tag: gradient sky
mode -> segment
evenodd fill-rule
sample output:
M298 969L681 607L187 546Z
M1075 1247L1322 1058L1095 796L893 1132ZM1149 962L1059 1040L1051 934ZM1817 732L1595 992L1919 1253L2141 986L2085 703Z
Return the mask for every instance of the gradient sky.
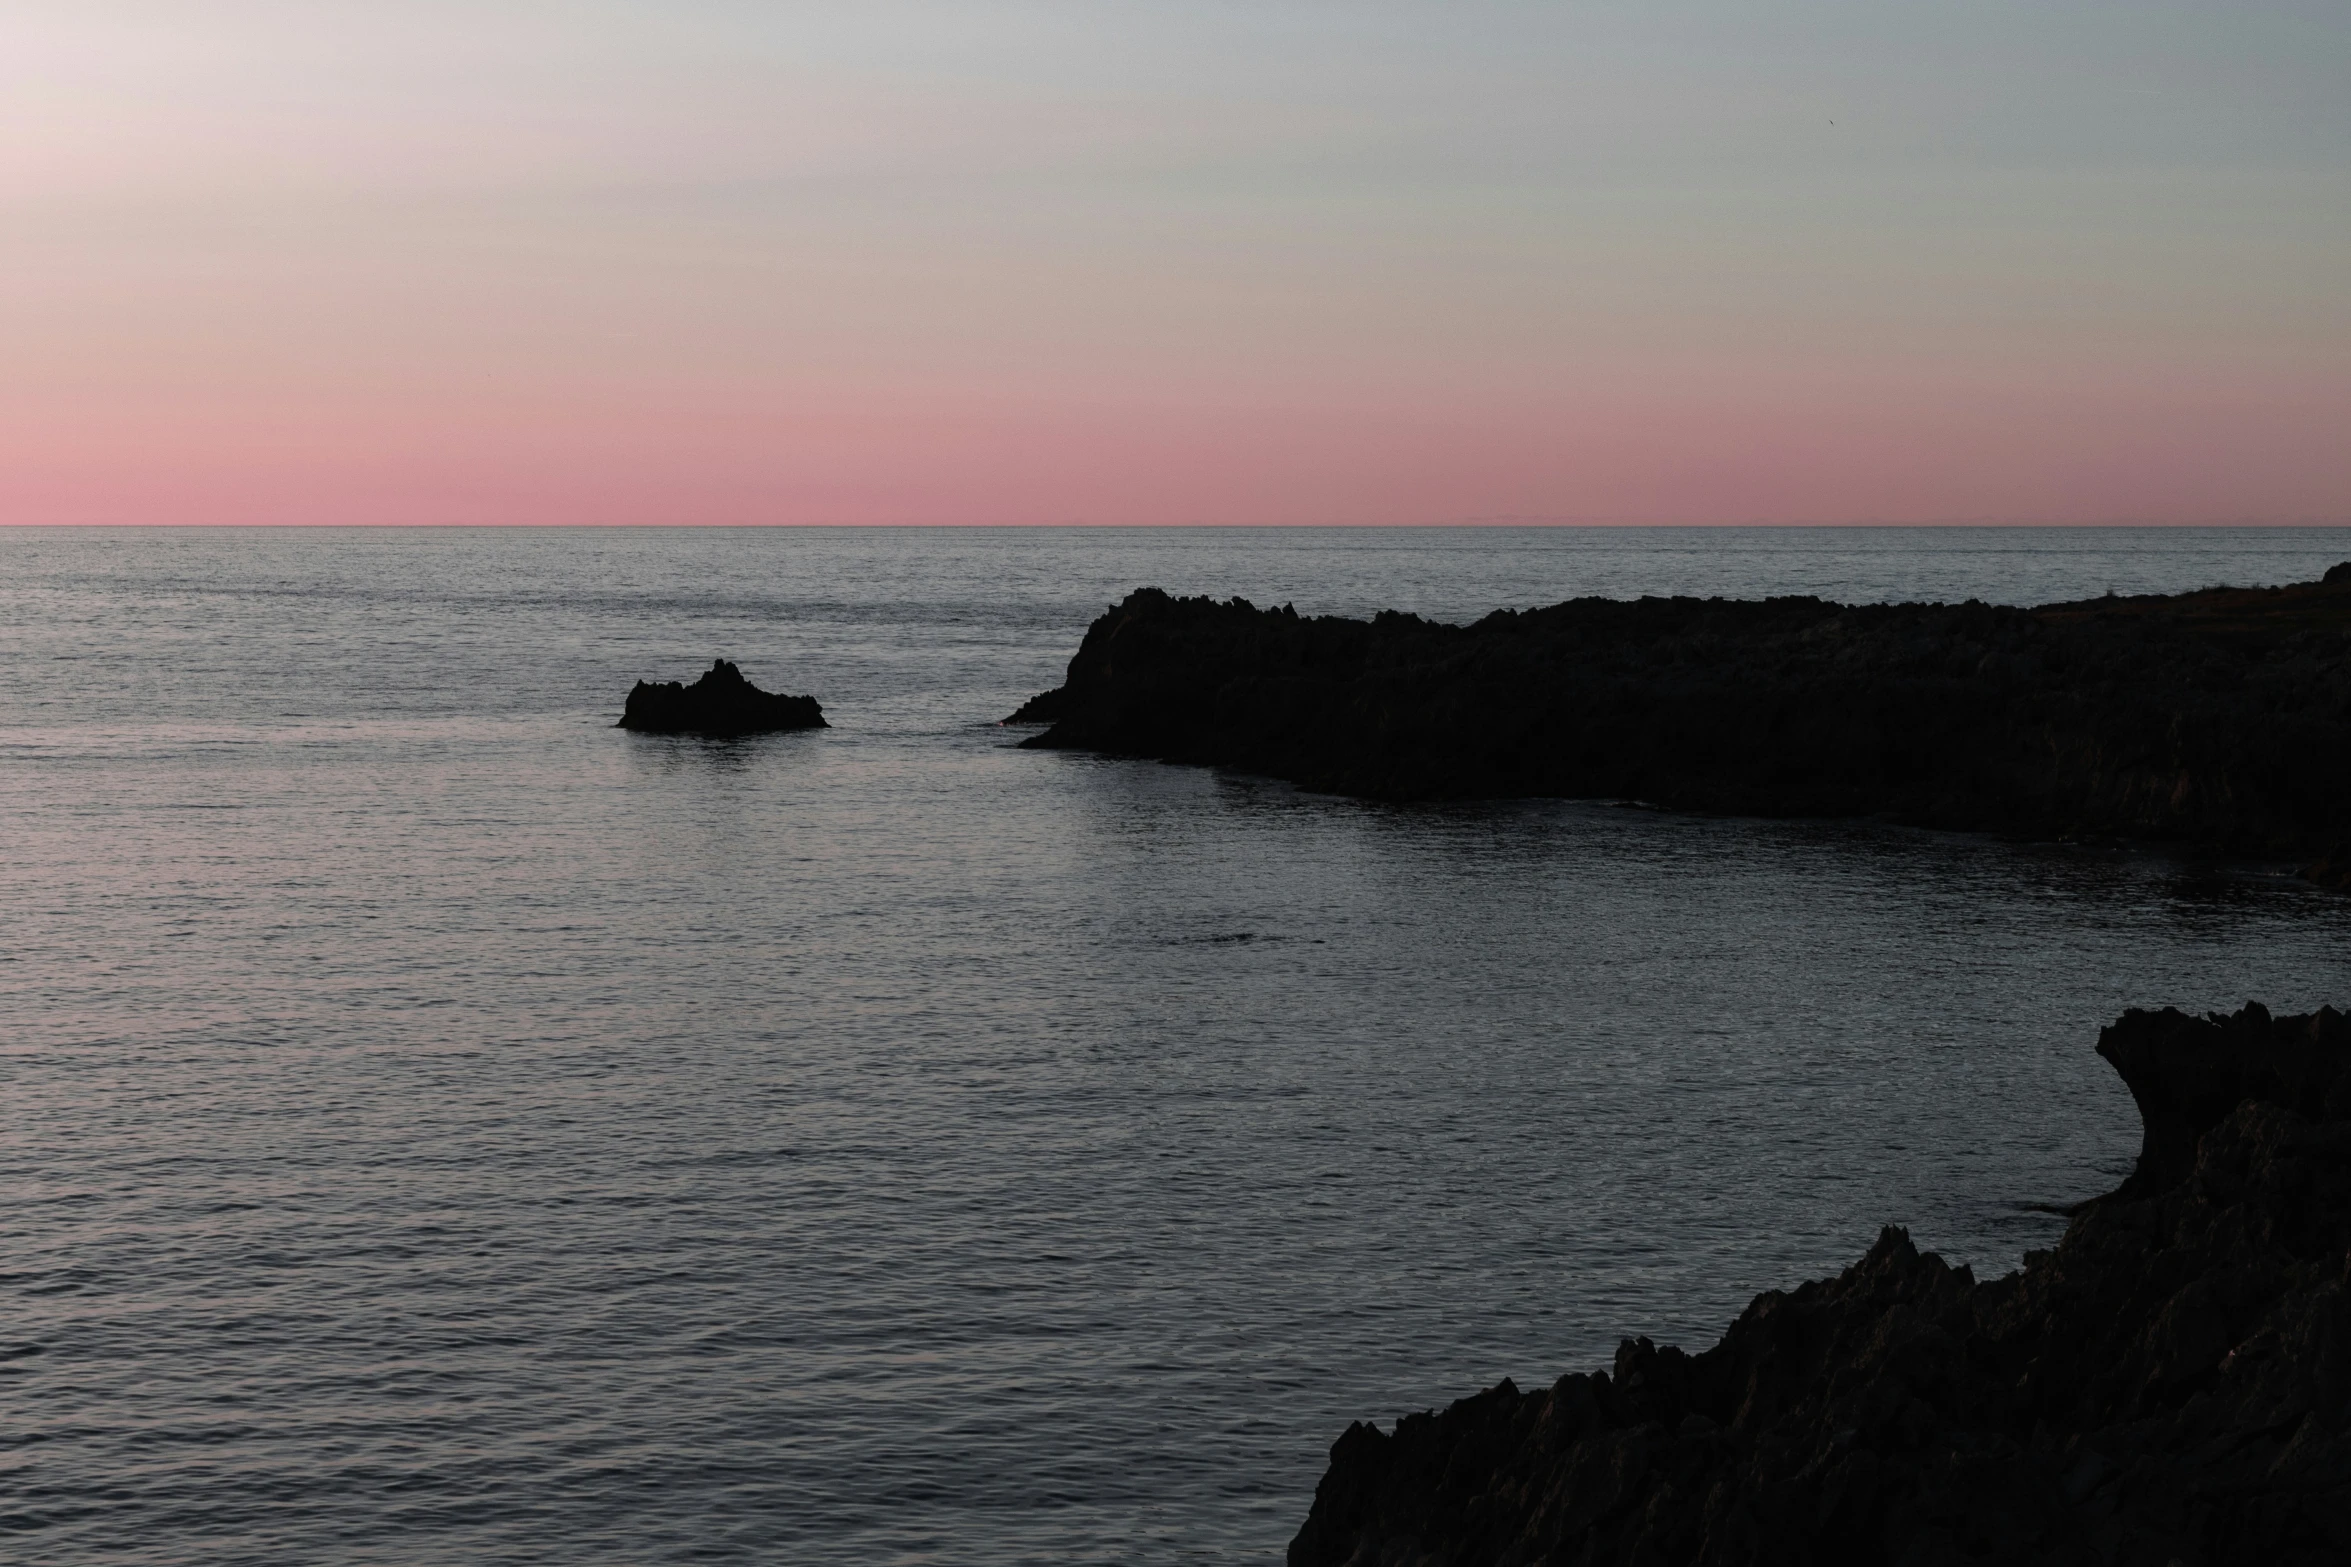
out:
M0 6L0 522L452 523L2351 520L2351 25L2340 0L2306 4L1582 4L1067 0L786 4L733 0L16 0Z

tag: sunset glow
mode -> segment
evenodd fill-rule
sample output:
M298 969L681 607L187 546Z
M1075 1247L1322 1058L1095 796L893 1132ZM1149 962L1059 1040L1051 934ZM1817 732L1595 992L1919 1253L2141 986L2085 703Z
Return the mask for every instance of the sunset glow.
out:
M31 0L7 25L0 75L15 130L0 145L0 521L15 523L1412 523L1502 519L1737 521L2351 521L2351 38L2334 8L1773 7L1278 5L535 3L176 6Z

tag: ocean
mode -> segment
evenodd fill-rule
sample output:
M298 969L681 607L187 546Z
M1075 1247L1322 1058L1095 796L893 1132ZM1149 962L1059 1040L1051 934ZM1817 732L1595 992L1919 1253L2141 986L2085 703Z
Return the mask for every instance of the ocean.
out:
M1090 619L1134 586L1458 620L1595 592L2021 601L2308 579L2351 555L2351 530L12 530L0 547L0 1558L52 1564L1276 1563L1343 1428L1593 1366L1634 1333L1703 1348L1755 1293L1838 1270L1889 1224L1989 1276L2061 1233L2061 1207L2113 1185L2137 1153L2137 1116L2092 1042L2124 1007L2351 1004L2351 905L2274 867L2114 846L2017 844L1875 824L1698 819L1611 801L1372 805L1205 769L1020 750L997 720L1059 677ZM633 680L689 678L723 655L764 687L818 696L832 729L719 743L614 730Z

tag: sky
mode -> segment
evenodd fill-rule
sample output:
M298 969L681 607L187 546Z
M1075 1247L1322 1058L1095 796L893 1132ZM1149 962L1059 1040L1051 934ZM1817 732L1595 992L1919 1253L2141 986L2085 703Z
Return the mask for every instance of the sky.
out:
M0 0L0 523L554 523L2351 522L2351 30L2339 0L2316 3L1501 3L1497 0L964 0L643 0Z

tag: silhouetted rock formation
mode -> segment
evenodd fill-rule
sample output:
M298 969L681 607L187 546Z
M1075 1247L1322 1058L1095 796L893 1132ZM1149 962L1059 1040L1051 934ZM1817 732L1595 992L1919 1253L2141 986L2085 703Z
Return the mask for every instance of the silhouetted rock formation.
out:
M2338 843L2332 847L2318 860L2303 868L2302 876L2318 884L2338 891L2351 891L2351 847Z
M1940 828L2172 838L2248 853L2311 857L2351 834L2351 564L2316 584L2011 608L1979 604L1846 607L1814 598L1579 600L1454 627L1388 611L1367 622L1138 590L1093 623L1060 688L1032 700L1010 719L1053 726L1025 743L1233 766L1336 792L1391 799L1532 795L1634 799L1687 809L1757 815L1882 816Z
M1443 1411L1346 1431L1288 1558L1292 1567L1468 1567L1472 1564L1788 1564L1811 1563L2315 1564L2351 1562L2351 1023L2333 1010L2275 1020L2254 1004L2230 1018L2130 1011L2097 1044L2129 1085L2145 1117L2145 1149L2130 1180L2077 1215L2055 1252L2028 1253L2022 1272L1981 1284L1890 1230L1840 1278L1759 1296L1714 1348L1698 1355L1628 1340L1610 1372L1567 1376L1547 1391L1524 1395L1507 1382Z
M720 659L692 685L638 681L628 696L618 728L657 733L692 733L726 737L827 726L820 706L812 697L765 693L751 684L733 663Z

